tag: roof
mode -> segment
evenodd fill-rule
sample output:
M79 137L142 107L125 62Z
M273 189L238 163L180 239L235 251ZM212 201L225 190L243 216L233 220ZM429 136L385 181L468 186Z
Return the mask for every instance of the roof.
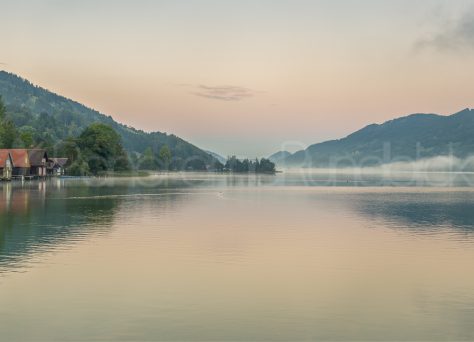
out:
M5 165L7 160L10 159L11 161L11 156L8 150L1 149L0 152L0 168L4 168Z
M67 163L68 162L68 158L50 158L50 161L52 161L54 166L64 167Z
M30 149L32 150L27 150L31 166L42 166L44 165L43 160L44 159L48 160L46 150L42 149Z
M7 150L10 154L12 158L14 167L21 168L31 168L30 161L28 154L28 151L25 149L10 149L8 150Z

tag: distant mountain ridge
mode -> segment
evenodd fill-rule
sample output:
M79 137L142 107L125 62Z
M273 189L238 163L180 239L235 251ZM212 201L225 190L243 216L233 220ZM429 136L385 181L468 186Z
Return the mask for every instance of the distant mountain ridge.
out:
M116 130L122 138L124 148L129 152L143 153L149 147L157 153L163 145L168 145L174 158L188 159L195 158L211 163L215 161L214 157L192 144L174 135L158 132L148 133L117 122L112 118L72 100L56 94L38 86L34 85L25 79L11 73L0 71L0 94L7 107L7 111L18 128L25 127L31 128L39 134L47 134L52 141L62 140L70 136L77 136L89 125L95 122L107 124Z
M414 114L388 121L382 124L371 124L341 139L328 141L312 145L305 149L288 156L279 162L279 166L302 167L330 167L371 166L403 160L412 160L446 155L450 155L460 158L465 158L474 154L474 110L466 109L449 116L435 114Z
M223 164L228 160L221 155L217 153L210 151L206 150L206 152L215 158L220 162Z
M268 159L272 162L277 164L283 161L290 156L291 156L291 153L287 151L279 151L269 156Z

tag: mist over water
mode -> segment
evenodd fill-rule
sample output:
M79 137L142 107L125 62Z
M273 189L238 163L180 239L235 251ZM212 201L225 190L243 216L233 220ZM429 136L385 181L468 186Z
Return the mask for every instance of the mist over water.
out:
M414 161L398 161L389 163L373 169L373 171L388 172L394 171L415 172L474 172L474 156L462 159L454 156L439 156L431 158L427 158Z
M413 161L409 159L392 162L375 166L359 167L319 168L297 168L280 166L279 170L291 178L297 177L303 183L307 185L348 186L439 186L443 187L474 186L474 157L465 158L463 159L452 156L437 156L439 157L427 158Z

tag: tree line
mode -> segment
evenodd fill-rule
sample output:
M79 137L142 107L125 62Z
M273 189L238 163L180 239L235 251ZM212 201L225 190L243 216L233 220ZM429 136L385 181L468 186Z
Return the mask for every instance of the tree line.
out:
M194 155L185 149L193 149L190 144L182 144L182 150L176 149L183 155L192 155L189 157L173 156L171 149L167 144L162 144L148 147L141 153L133 151L127 152L123 146L122 139L115 129L104 123L96 122L87 126L79 133L72 132L63 139L57 137L55 121L46 112L28 120L34 120L34 126L24 125L18 128L4 104L0 95L0 148L44 148L51 157L61 157L68 158L67 174L77 176L98 175L112 171L119 172L136 170L159 171L179 170L198 171L204 171L208 170L238 172L275 173L275 164L265 158L252 160L247 159L239 160L235 156L229 157L224 165L216 159L209 156Z
M233 172L242 173L247 173L251 172L258 173L274 173L276 172L275 168L275 164L269 160L264 158L260 159L251 160L247 159L240 160L235 156L230 156L227 160L224 166L224 170Z
M111 127L102 123L94 123L88 126L76 137L70 136L63 140L54 141L48 138L49 121L45 115L40 115L37 120L42 123L35 128L23 125L19 130L13 121L7 114L7 110L0 95L0 148L10 149L15 148L42 148L48 151L48 155L68 158L67 174L76 176L97 175L112 171L118 172L136 169L145 170L169 170L173 165L171 151L167 145L163 145L159 151L158 155L154 154L151 148L147 149L144 154L134 153L129 157L123 146L121 136ZM40 133L44 127L44 132Z

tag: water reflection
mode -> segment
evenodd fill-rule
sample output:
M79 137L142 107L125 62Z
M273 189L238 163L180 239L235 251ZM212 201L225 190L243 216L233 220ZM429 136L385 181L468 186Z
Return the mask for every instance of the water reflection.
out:
M359 186L323 187L305 184L303 177L290 175L262 176L188 174L184 178L179 175L164 175L143 179L72 180L46 183L4 184L0 200L0 270L4 271L0 283L0 330L5 340L310 340L472 340L474 336L472 325L474 278L471 273L474 250L464 242L472 241L473 197L469 189L388 188Z
M373 222L377 220L383 220L384 224L394 228L422 234L451 231L455 233L468 234L471 238L474 237L474 193L470 191L455 191L451 192L449 190L441 192L430 191L421 193L412 192L400 193L376 193L353 196L353 200L350 201L351 205L357 212Z
M258 176L236 175L218 176L206 174L188 174L183 176L169 175L139 179L50 180L46 182L16 183L4 183L1 188L0 209L0 272L20 266L22 261L45 251L62 248L96 234L104 234L110 230L119 212L129 216L135 212L142 211L149 207L146 213L150 218L159 219L160 213L170 211L170 207L178 206L191 198L187 193L208 191L224 198L223 192L232 189L277 189L284 187L296 193L306 188L310 189L319 184L313 179L312 183L304 185L307 180L300 174L284 174L277 176ZM319 203L335 203L341 216L352 210L375 227L386 226L416 234L425 234L450 231L471 236L474 232L474 193L468 190L416 191L385 190L381 191L359 190L350 184L342 191L334 189L323 190L315 197ZM292 210L305 216L300 204Z
M23 186L14 184L4 184L0 206L0 272L20 266L26 257L30 258L37 254L67 245L86 238L92 234L100 234L108 231L121 199L112 198L103 200L83 201L67 200L70 195L80 193L84 195L94 193L94 188L81 187L79 191L75 189L62 188L61 183L45 182L27 184Z
M130 178L118 179L92 179L66 180L56 179L39 182L13 183L3 183L0 194L0 273L22 268L26 260L31 260L45 252L67 248L78 242L96 235L102 235L110 232L116 220L127 220L127 216L143 209L147 206L143 203L153 204L147 215L156 218L160 213L169 211L176 206L189 199L189 196L181 196L194 188L211 184L207 178L197 177L185 178L160 177L141 179ZM124 217L117 214L123 212Z

